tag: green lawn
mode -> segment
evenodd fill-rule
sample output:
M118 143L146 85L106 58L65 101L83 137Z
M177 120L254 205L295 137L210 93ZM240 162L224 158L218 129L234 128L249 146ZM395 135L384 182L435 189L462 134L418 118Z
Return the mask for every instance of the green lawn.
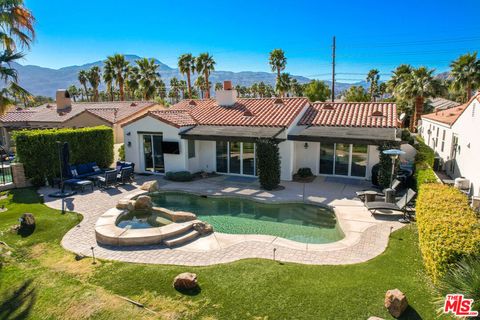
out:
M432 290L424 272L418 247L416 229L414 224L392 234L389 246L385 253L366 263L347 266L309 266L254 259L210 267L187 267L147 265L102 261L93 266L90 257L76 262L74 256L59 246L62 235L80 221L79 215L70 213L64 215L41 204L33 190L25 189L12 192L7 200L0 200L9 210L0 214L0 239L14 248L14 254L0 271L0 319L12 319L20 314L20 318L43 319L47 318L94 319L264 319L365 319L373 315L390 318L383 305L384 295L387 289L398 288L406 294L412 308L404 318L409 319L421 318L432 319L436 317L432 301L433 297ZM198 274L201 291L195 295L182 295L172 288L171 283L174 276L183 271L192 271ZM35 214L38 227L32 235L24 237L8 232L9 227L14 224L23 211ZM119 298L118 295L130 298L145 304L151 311L141 309Z

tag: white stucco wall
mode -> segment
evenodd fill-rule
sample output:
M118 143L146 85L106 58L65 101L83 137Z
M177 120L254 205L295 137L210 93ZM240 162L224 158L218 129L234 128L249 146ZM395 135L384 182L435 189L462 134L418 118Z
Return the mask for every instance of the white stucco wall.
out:
M320 142L308 142L294 141L294 174L299 170L297 169L306 167L310 168L313 174L317 175L319 171L320 146ZM305 148L305 143L308 143L308 148Z
M199 141L198 147L199 161L199 170L203 170L207 172L211 172L216 171L216 141Z
M293 172L294 168L293 164L294 142L292 141L284 141L280 143L279 144L279 149L281 164L281 180L290 181L292 180Z
M448 173L448 169L447 162L451 159L452 149L452 141L454 132L452 128L445 124L435 121L427 119L423 119L422 124L421 135L427 145L435 151L436 155L443 159L444 167ZM442 149L443 133L445 130L444 148ZM438 143L435 143L437 138L437 130L438 132Z

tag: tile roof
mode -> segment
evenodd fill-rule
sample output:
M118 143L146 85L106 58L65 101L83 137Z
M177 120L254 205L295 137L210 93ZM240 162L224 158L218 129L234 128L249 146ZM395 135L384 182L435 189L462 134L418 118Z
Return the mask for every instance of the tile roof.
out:
M187 126L191 126L196 124L196 122L189 113L184 111L168 110L162 111L151 111L147 114L162 121L177 127Z
M277 99L273 98L238 98L236 103L231 106L219 106L215 99L197 100L184 100L172 106L169 110L183 111L189 114L196 124L200 125L223 126L261 126L284 127L291 125L302 109L309 104L308 98L282 98L282 104L275 104Z
M353 127L373 127L392 128L397 127L397 117L396 104L387 102L340 102L336 103L328 102L316 102L311 105L299 122L299 125L316 126L330 126Z
M426 114L422 115L422 119L426 119L435 121L446 124L450 126L453 125L467 107L468 107L469 103L467 103L457 107L451 108L444 110L438 111L428 114Z
M65 110L57 111L55 103L45 104L38 107L9 111L0 117L0 122L5 123L32 122L64 122L84 112L87 112L99 117L111 123L115 123L123 120L146 108L153 106L155 102L130 102L124 101L122 102L117 101L113 102L90 102L72 103L72 107Z
M460 103L439 97L439 98L430 99L432 100L429 103L431 107L433 107L434 110L443 110L455 107L460 105Z

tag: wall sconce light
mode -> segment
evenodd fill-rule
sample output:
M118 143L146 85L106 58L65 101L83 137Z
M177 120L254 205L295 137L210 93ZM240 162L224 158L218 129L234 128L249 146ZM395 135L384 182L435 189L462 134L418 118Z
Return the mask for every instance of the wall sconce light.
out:
M128 148L129 147L131 147L131 142L129 140L127 143Z
M304 147L306 149L308 149L309 145L307 142L305 142Z
M470 143L469 144L468 142L467 147L470 148Z
M131 135L131 132L127 132L126 135L129 136Z

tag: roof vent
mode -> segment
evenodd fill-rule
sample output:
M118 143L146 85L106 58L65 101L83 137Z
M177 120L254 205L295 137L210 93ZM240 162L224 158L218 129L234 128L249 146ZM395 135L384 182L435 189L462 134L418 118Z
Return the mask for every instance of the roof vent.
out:
M284 103L282 99L281 98L277 98L274 100L274 104L277 105L283 105Z
M332 104L327 104L323 106L322 109L325 110L334 110L334 108Z
M247 110L244 111L243 116L248 117L253 117L254 115L251 111L247 109Z
M372 116L378 117L382 117L384 116L382 111L378 110L374 111L371 115Z
M132 107L136 107L138 105L134 102L133 102L129 105Z
M196 102L194 100L190 100L188 104L190 106L196 106Z

